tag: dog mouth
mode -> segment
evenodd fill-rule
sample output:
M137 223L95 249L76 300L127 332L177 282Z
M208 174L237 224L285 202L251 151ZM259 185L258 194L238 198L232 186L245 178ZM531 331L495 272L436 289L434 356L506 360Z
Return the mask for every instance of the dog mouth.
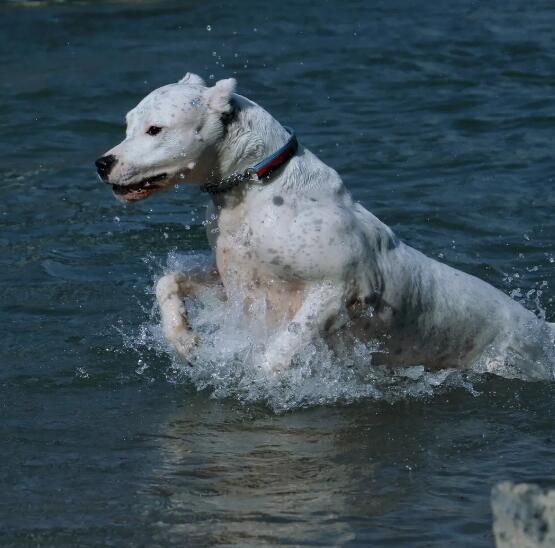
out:
M146 178L136 183L128 185L122 185L112 184L112 189L115 197L123 201L139 201L149 196L154 193L164 189L167 185L163 184L168 178L167 173L163 173Z

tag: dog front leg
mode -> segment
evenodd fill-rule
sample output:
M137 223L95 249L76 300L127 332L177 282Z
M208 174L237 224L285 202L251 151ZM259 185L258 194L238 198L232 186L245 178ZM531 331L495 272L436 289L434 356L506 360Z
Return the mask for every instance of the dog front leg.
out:
M309 289L298 312L291 321L276 336L269 344L263 356L262 363L263 370L273 373L278 373L288 368L294 355L310 342L315 337L323 332L337 329L346 322L348 315L345 307L342 288L325 283Z
M199 282L200 276L190 273L172 272L159 279L156 285L156 295L161 315L161 322L164 335L182 357L187 358L201 341L201 337L194 333L189 323L186 309L183 299L217 282L216 276L210 277L203 271L203 282Z

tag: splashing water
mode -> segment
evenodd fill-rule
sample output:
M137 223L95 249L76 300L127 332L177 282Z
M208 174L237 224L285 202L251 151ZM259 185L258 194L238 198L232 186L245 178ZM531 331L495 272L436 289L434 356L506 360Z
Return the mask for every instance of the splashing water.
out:
M338 403L350 403L363 399L382 400L392 402L407 398L425 397L455 388L462 388L473 394L478 394L476 385L482 373L492 373L509 377L517 376L505 360L500 358L498 347L488 349L471 370L464 371L452 369L430 372L421 365L391 369L372 365L373 354L381 350L378 341L361 341L345 335L333 352L323 340L313 340L295 358L291 368L278 375L269 374L260 368L258 360L272 333L261 320L265 313L264 303L256 301L245 315L241 297L232 298L225 303L220 300L215 289L206 289L193 299L186 299L189 320L197 334L201 335L202 341L188 362L176 354L163 336L156 307L152 309L149 320L140 326L139 334L125 337L126 346L139 351L146 346L160 354L171 355L173 380L177 382L190 382L199 390L209 390L214 398L233 398L246 403L264 403L277 413L299 408ZM208 266L208 257L198 253L184 255L170 253L167 271L184 271ZM555 361L555 348L542 348L543 360L548 352L551 370Z

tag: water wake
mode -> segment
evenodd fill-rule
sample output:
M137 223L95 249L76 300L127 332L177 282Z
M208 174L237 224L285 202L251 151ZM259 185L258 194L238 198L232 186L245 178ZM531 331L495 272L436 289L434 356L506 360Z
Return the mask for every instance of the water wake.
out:
M214 290L207 289L195 298L187 301L189 319L194 329L203 339L188 363L177 355L166 341L161 330L157 310L153 309L150 319L141 326L139 334L126 338L127 345L139 351L146 346L162 354L170 354L175 379L179 382L190 382L199 390L207 390L216 398L233 398L246 403L264 403L277 413L299 408L338 403L350 403L363 399L382 400L392 402L408 398L418 398L432 395L456 388L461 388L473 394L479 393L476 387L482 373L494 373L509 377L517 376L505 359L500 359L498 349L491 349L479 360L472 371L448 369L430 373L421 365L393 369L372 365L373 355L381 350L378 341L361 341L346 335L332 352L324 340L315 340L305 347L288 370L278 375L269 374L260 368L259 359L266 343L272 335L261 320L265 312L263 303L253 303L248 314L244 313L242 299L237 299L222 303ZM168 271L178 270L182 271L203 266L208 259L199 254L185 255L171 254L168 260ZM542 360L550 351L551 370L555 361L555 348L542 349Z

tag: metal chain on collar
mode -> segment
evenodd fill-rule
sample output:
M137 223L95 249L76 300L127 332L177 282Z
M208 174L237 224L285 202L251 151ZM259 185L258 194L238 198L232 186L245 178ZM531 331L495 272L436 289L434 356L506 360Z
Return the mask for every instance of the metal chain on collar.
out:
M228 191L242 183L249 181L256 182L258 178L254 169L253 168L249 168L242 172L236 172L220 180L205 183L200 187L202 191L207 193L216 194Z
M284 126L284 128L290 136L289 140L285 144L272 154L265 158L254 166L248 168L242 172L236 172L218 181L209 182L204 184L200 187L202 191L214 194L222 193L230 190L240 184L249 181L255 182L262 181L268 181L272 172L281 167L295 155L298 149L298 142L294 132L291 128Z

